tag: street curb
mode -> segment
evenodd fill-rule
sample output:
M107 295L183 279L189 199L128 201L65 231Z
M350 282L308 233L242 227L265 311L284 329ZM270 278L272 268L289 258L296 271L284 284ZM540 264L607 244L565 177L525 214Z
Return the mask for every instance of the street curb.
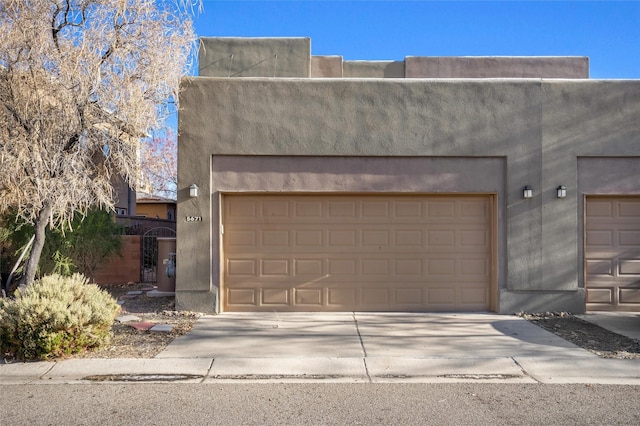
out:
M74 359L55 362L43 362L0 364L0 382L4 385L49 384L61 384L167 382L194 383L276 383L299 382L345 383L478 383L605 384L640 385L640 359L564 358L553 357L451 358L364 357L326 358L300 357L295 358L169 358L135 359Z

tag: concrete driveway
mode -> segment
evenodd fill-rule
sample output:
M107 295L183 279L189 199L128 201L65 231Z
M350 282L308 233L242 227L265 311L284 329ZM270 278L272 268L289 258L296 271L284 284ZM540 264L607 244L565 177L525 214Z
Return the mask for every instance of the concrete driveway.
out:
M640 376L640 364L604 360L518 317L483 313L478 314L394 313L228 313L200 318L191 332L173 341L155 360L175 363L183 360L190 363L207 359L212 362L205 381L214 382L244 380L322 380L369 382L406 381L506 381L512 383L570 383L579 382L626 383L630 378L635 384Z
M594 355L518 317L492 314L382 313L342 313L228 313L200 318L192 331L176 339L158 358L292 358L302 357L361 358L434 358L563 357L593 357Z
M0 364L0 383L90 383L89 377L109 377L110 381L127 380L179 380L191 383L266 382L305 382L309 381L363 383L416 382L441 383L459 382L518 383L591 383L640 385L640 359L602 359L518 317L489 314L381 313L227 313L198 319L192 331L178 338L153 359L73 359L51 362ZM625 318L637 319L629 315L613 317L613 323L626 325Z

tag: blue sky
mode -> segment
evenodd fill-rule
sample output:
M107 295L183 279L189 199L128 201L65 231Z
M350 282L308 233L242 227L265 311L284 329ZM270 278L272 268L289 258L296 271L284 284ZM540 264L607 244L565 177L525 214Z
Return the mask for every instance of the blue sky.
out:
M341 55L348 60L360 59L375 60L402 60L406 56L531 56L586 56L590 58L591 78L640 78L640 1L615 2L611 1L569 1L563 2L541 1L518 2L514 1L212 1L204 0L204 11L194 20L198 36L233 36L262 37L304 36L311 37L312 55Z

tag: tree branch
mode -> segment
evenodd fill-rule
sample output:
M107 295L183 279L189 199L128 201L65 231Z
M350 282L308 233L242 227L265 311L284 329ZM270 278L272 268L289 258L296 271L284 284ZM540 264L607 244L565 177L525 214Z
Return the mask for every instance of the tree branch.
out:
M25 131L29 133L32 131L32 127L30 126L28 122L25 121L11 105L4 101L2 103L6 109L10 112L14 119Z

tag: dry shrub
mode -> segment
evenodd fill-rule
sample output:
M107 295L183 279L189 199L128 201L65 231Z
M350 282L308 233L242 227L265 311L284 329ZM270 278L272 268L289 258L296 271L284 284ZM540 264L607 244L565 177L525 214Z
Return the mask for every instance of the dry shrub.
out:
M120 307L110 295L96 286L88 283L88 279L79 273L69 277L50 275L36 281L22 293L17 294L14 299L0 299L0 348L5 356L21 359L46 359L59 357L108 344L111 336L111 325L120 311Z

